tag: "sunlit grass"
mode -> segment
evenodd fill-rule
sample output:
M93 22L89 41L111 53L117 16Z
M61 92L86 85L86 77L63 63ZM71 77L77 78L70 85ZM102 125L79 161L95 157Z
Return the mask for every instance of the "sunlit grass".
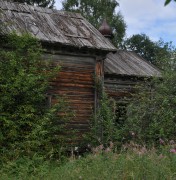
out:
M37 160L26 160L19 162L14 162L5 167L0 171L1 175L1 179L50 179L57 180L86 179L94 180L113 179L121 179L125 180L138 179L154 179L158 180L165 179L176 179L176 154L169 152L160 154L153 150L142 152L136 152L129 150L126 152L117 153L107 152L101 152L94 154L90 154L84 157L77 158L71 157L66 162L61 164L57 163L41 161L37 164Z

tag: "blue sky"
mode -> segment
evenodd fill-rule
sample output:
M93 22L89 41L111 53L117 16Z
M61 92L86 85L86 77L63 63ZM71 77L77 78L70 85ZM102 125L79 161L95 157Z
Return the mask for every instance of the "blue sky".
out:
M120 6L116 10L121 12L127 25L126 36L129 37L134 34L139 34L143 33L149 36L152 40L156 41L160 39L161 38L166 42L172 41L175 46L176 46L176 3L172 2L167 6L164 6L164 1L166 0L119 0ZM55 4L57 9L61 9L62 8L61 4L62 0L56 0L56 4Z

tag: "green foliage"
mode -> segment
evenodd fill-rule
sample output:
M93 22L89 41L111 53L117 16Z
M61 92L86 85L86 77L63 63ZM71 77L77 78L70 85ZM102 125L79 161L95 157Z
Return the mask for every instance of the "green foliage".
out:
M133 101L131 103L128 108L128 119L125 121L123 134L128 140L130 132L133 132L133 141L150 145L153 144L157 145L159 143L159 139L175 140L176 138L176 79L176 59L172 59L167 61L165 69L162 74L162 78L156 78L150 81L146 81L144 86L139 87L138 94L134 95Z
M48 82L59 72L59 66L51 70L49 64L51 63L42 60L41 55L42 50L38 41L29 35L18 36L13 34L1 39L0 60L0 137L0 150L1 162L6 162L13 159L24 156L33 156L34 153L44 154L46 158L47 154L57 153L61 149L63 138L55 135L61 133L63 128L65 120L64 117L59 117L57 112L65 112L67 107L61 98L58 103L49 108L46 105L46 95L50 87ZM57 126L53 125L57 122Z
M32 164L30 160L26 159L22 160L22 159L18 160L15 165L15 162L5 167L0 171L1 175L1 179L47 179L62 179L66 180L73 179L93 179L97 180L102 179L125 179L129 180L134 179L155 179L159 180L170 179L175 179L175 175L176 155L168 152L163 154L158 155L154 150L147 150L145 153L139 154L141 152L135 152L130 150L119 154L113 153L107 153L90 155L76 159L71 159L67 162L61 165L55 164L51 162L43 162L38 158L33 158L34 162ZM35 163L35 160L38 160L38 163Z
M1 19L2 10L0 9L0 36L1 36L2 33L3 32L3 29L5 25L4 25L4 22L3 23ZM0 42L1 42L1 39ZM0 38L2 38L0 37Z
M168 157L164 159L160 159L155 153L152 158L150 155L143 155L142 157L138 155L129 153L127 154L119 154L121 155L111 154L94 156L90 156L86 158L79 160L80 161L71 162L62 167L56 171L58 173L53 174L53 177L58 178L57 174L64 179L80 179L78 178L87 179L87 178L94 179L116 179L118 176L118 179L143 179L144 177L147 179L157 179L174 178L174 171L173 167L172 160L174 160L174 154L171 159Z
M164 5L166 6L167 5L172 1L170 0L166 0ZM174 0L175 1L176 3L176 0Z
M118 136L117 135L116 116L114 111L116 107L115 101L114 100L110 100L105 92L102 93L101 99L99 103L99 108L98 106L96 114L93 118L91 122L91 127L90 132L86 138L87 139L88 137L88 143L94 146L103 144L106 148L108 146L110 142L112 142L116 141Z
M133 35L132 37L127 39L125 43L126 48L129 50L131 50L135 52L147 60L151 62L154 62L155 60L155 46L154 42L152 42L149 38L149 37L144 34L136 34L138 35Z
M171 66L169 65L171 61L169 60L172 59L175 57L176 47L171 43L173 42L164 42L161 38L160 40L156 42L156 47L155 58L155 60L156 58L155 63L160 69L165 70L167 68L171 68Z
M162 41L164 40L160 40L157 42L153 42L147 35L143 34L136 34L129 38L124 42L125 47L127 50L131 50L135 52L150 62L159 66L162 64L161 59L163 59L170 56L174 49L174 47L172 47L172 43L166 43Z
M113 31L114 37L113 41L115 46L120 46L123 38L125 34L126 26L126 25L121 14L120 13L116 13L116 9L119 4L118 3L116 0L80 0L82 1L76 0L64 0L62 4L63 4L63 9L67 11L79 12L80 13L93 25L97 28L99 28L101 24L103 19L106 19L108 23L111 27Z
M51 169L52 165L49 161L44 160L44 158L35 154L31 158L27 157L20 157L18 158L14 161L9 162L3 165L1 169L0 168L1 178L2 180L11 179L36 179L36 175L37 177L38 178L43 179L49 171Z
M55 3L55 0L10 0L10 1L22 3L26 3L30 5L34 5L32 6L36 5L34 6L44 7L53 8Z
M109 154L94 156L89 156L74 162L70 162L56 171L57 173L53 176L58 178L58 175L64 179L88 179L86 178L93 179L118 179L133 179L143 179L144 177L147 179L165 179L169 178L170 179L174 178L174 172L175 174L174 165L175 158L173 154L172 157L168 157L161 159L155 153L146 155L139 156L139 155L133 153L129 153L125 154Z

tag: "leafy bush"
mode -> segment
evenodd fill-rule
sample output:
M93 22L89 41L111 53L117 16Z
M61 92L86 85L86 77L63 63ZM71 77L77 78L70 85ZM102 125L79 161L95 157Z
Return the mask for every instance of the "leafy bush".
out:
M110 142L113 142L117 140L118 136L117 134L116 117L114 110L116 105L115 101L113 99L109 99L106 93L104 91L101 95L101 100L100 98L99 106L97 109L96 115L92 118L90 125L90 131L85 137L87 138L85 138L88 143L89 144L95 146L103 144L106 148L108 146Z
M33 157L20 157L18 158L14 161L6 162L8 163L4 164L0 170L1 176L2 174L1 179L7 180L5 179L36 179L36 176L41 179L43 179L52 167L52 163L51 162L47 160L46 162L42 156L38 156L37 154L34 154Z
M132 139L135 141L146 144L159 144L159 139L176 140L176 70L176 66L175 59L170 60L165 62L165 69L162 74L162 78L155 78L149 82L150 81L146 81L144 86L139 87L138 94L134 95L133 101L131 103L128 108L128 117L126 121L122 130L123 136L129 139L129 133L133 133Z
M16 36L18 35L13 34L1 39L0 56L0 133L0 150L1 162L5 162L19 157L20 156L33 156L33 154L38 153L46 155L49 152L55 153L59 151L62 145L61 144L63 140L62 136L55 136L57 131L57 135L61 133L64 127L65 118L57 116L59 111L65 112L68 109L62 98L58 103L54 105L50 108L46 106L46 95L50 87L49 82L58 73L59 67L53 68L51 71L49 62L42 60L41 55L42 50L39 42L34 38L29 35ZM58 122L62 122L62 125L60 124ZM57 126L55 126L56 122L57 122Z

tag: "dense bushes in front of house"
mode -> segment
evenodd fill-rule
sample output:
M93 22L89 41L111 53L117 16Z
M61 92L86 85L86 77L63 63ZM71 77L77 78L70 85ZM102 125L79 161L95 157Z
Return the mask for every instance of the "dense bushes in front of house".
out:
M75 160L61 164L61 161L57 161L60 157L63 151L65 138L63 131L70 114L68 112L65 117L60 117L58 112L69 111L68 106L62 98L57 97L59 102L51 107L46 106L46 98L47 93L50 88L49 81L59 72L59 66L51 70L50 63L42 60L41 55L42 50L37 40L28 35L19 36L13 34L1 40L0 55L0 157L1 173L3 179L12 178L33 178L60 179L85 178L89 177L92 179L105 178L103 179L119 177L123 179L140 178L146 177L151 178L168 177L172 179L175 173L174 169L176 162L175 156L176 150L175 144L176 136L176 73L175 74L176 67L174 59L166 63L162 78L158 79L153 79L149 84L147 80L145 86L137 88L138 93L134 96L127 108L127 119L117 125L117 120L115 115L116 103L108 98L106 94L102 93L96 115L91 123L91 130L89 134L86 138L89 145L89 150L94 154L79 160ZM144 145L154 146L159 148L149 152ZM166 151L162 152L164 147L167 147Z
M124 133L124 136L128 141L130 133L131 135L130 140L140 143L151 145L156 145L164 141L176 140L176 59L171 58L173 59L165 60L165 66L162 72L162 78L155 78L150 81L146 81L144 85L138 87L137 89L138 93L134 95L132 100L127 109L127 118L122 128L122 133Z
M114 100L108 98L108 96L104 91L103 93L99 93L101 94L101 98L99 102L99 106L96 113L92 118L90 121L90 131L86 134L85 135L85 143L86 143L90 146L96 146L103 145L106 147L108 146L110 142L114 142L118 140L118 130L116 124L116 115L114 112L115 107L116 109L116 104Z
M49 84L49 80L55 77L59 70L59 67L55 67L50 72L50 63L42 60L41 55L42 50L38 41L29 35L16 36L18 35L13 34L1 39L0 60L0 137L0 164L23 156L32 157L36 154L46 157L52 157L52 156L60 153L63 144L62 143L64 138L60 134L64 128L64 122L66 118L59 119L58 114L59 111L67 111L68 107L62 98L60 98L58 103L49 108L47 105L47 93L50 88ZM62 125L58 121L62 121ZM56 122L58 126L54 126Z
M120 153L112 153L111 149L102 150L100 146L98 151L93 150L93 153L83 157L76 158L72 156L64 163L44 161L39 157L34 157L31 159L17 159L16 161L6 164L0 171L1 175L1 179L41 179L61 179L65 180L76 179L93 179L97 180L102 179L125 179L129 180L134 179L159 179L157 180L166 179L175 179L176 154L169 151L168 147L163 148L159 151L153 148L151 149L147 149L144 147L133 144L127 145L122 148Z
M117 104L113 101L109 99L104 92L100 101L99 108L96 115L91 124L91 130L88 136L89 142L87 142L89 146L96 145L104 145L104 148L112 142L116 145L116 148L120 148L125 143L132 141L136 143L145 145L149 147L153 146L158 147L162 143L166 144L170 141L176 141L176 58L169 58L167 59L163 59L161 62L162 71L161 69L161 77L154 77L149 79L145 79L145 81L137 86L136 87L136 93L132 94L132 98L127 102L129 102L126 108L126 112L125 117L121 117L123 120L123 122L118 123L118 119L114 113L116 108L118 108Z

